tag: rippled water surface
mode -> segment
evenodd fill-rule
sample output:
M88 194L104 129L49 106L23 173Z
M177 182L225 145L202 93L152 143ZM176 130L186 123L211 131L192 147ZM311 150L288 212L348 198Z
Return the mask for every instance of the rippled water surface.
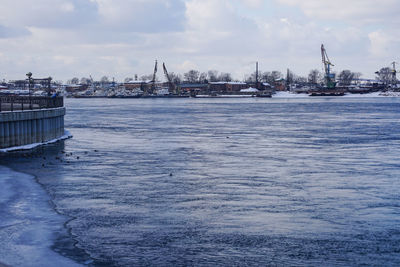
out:
M93 260L93 265L133 266L138 265L176 266L187 265L205 266L216 265L343 266L362 265L391 266L400 265L400 100L385 98L373 99L316 98L294 99L67 99L66 127L75 137L63 143L39 149L21 163L37 175L39 181L48 191L59 212L73 218L66 224L78 244Z

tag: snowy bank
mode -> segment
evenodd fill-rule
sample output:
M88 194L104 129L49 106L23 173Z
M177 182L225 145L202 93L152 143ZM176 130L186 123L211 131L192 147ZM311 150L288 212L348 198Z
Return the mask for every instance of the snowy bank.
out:
M68 266L81 266L73 261L58 254L51 249L57 234L63 231L63 224L66 219L54 211L51 206L49 197L41 186L35 182L34 177L26 174L16 172L6 167L0 166L0 255L0 263L12 266L55 266L59 267Z
M276 93L272 95L272 98L302 98L311 97L307 94L300 93L300 94L288 92L289 91L277 91Z
M347 93L343 96L334 96L337 97L364 98L385 97L400 97L400 92L371 92L373 93L359 94L355 94ZM308 94L302 93L299 94L286 91L279 91L272 95L273 98L303 98L310 97Z
M344 97L352 97L359 98L376 97L385 97L384 93L380 92L371 92L373 93L359 94L345 94Z
M46 142L40 143L35 143L22 146L11 147L9 148L0 149L0 152L8 152L20 150L29 150L39 146L53 143L58 142L58 141L67 139L72 138L72 136L69 131L64 131L64 135L60 137Z

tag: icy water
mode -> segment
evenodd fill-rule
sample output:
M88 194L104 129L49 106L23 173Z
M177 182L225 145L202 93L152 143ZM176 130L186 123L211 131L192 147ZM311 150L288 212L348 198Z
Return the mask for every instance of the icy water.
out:
M58 233L46 238L54 243L49 252L57 252L83 265L102 266L361 266L400 266L400 99L388 98L321 98L265 99L251 98L247 99L67 99L66 127L74 136L71 140L37 149L30 153L22 152L0 156L0 164L33 175L42 186L44 196L48 194L57 213L45 215L53 224L64 218L66 233ZM22 193L13 191L15 198L5 196L0 199L17 199ZM10 259L0 250L0 262ZM0 204L0 215L6 211L6 204Z

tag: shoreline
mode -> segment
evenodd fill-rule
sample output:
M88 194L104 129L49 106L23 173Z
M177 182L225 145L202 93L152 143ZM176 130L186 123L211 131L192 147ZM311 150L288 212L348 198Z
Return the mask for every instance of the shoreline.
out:
M49 194L39 182L35 175L19 172L6 165L0 165L0 172L2 176L0 180L0 205L1 203L0 213L3 219L0 223L0 237L2 241L0 245L1 257L0 267L7 266L29 266L33 265L42 266L84 266L79 263L71 259L64 256L53 249L58 237L65 235L65 224L67 217L57 212Z
M340 98L374 98L376 97L381 98L400 97L400 92L385 92L381 91L363 94L355 94L357 93L351 94L346 94L342 96L310 96L309 94L303 93L294 93L287 91L277 91L276 93L272 95L272 98L310 98L308 97L315 98L325 97Z
M123 97L119 97L95 96L88 96L82 97L66 96L66 98L80 98L91 99L95 98L114 99L150 99L164 99L187 98L197 98L201 99L208 98L261 98L253 94L219 94L215 95L199 94L194 97L188 96L162 96L140 97L128 97L130 96ZM320 97L352 97L356 98L361 97L400 97L400 92L394 91L375 91L377 92L361 93L345 93L344 95L330 96L312 96L313 98ZM310 94L306 93L299 93L288 91L274 91L276 92L269 97L266 98L301 98L310 97ZM266 97L261 97L262 98Z
M2 153L25 150L31 150L39 146L55 143L59 141L68 139L73 137L69 131L65 130L64 133L64 135L60 137L46 142L40 143L34 143L26 145L13 147L6 148L0 149L0 153Z

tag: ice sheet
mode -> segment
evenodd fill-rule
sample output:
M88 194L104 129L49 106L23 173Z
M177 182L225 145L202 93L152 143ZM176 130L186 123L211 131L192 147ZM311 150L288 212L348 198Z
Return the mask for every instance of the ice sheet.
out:
M58 233L63 232L63 224L66 220L66 218L56 213L52 208L49 197L42 187L35 181L33 176L16 172L4 166L0 166L0 266L4 264L12 266L80 266L79 264L54 252L51 248Z

